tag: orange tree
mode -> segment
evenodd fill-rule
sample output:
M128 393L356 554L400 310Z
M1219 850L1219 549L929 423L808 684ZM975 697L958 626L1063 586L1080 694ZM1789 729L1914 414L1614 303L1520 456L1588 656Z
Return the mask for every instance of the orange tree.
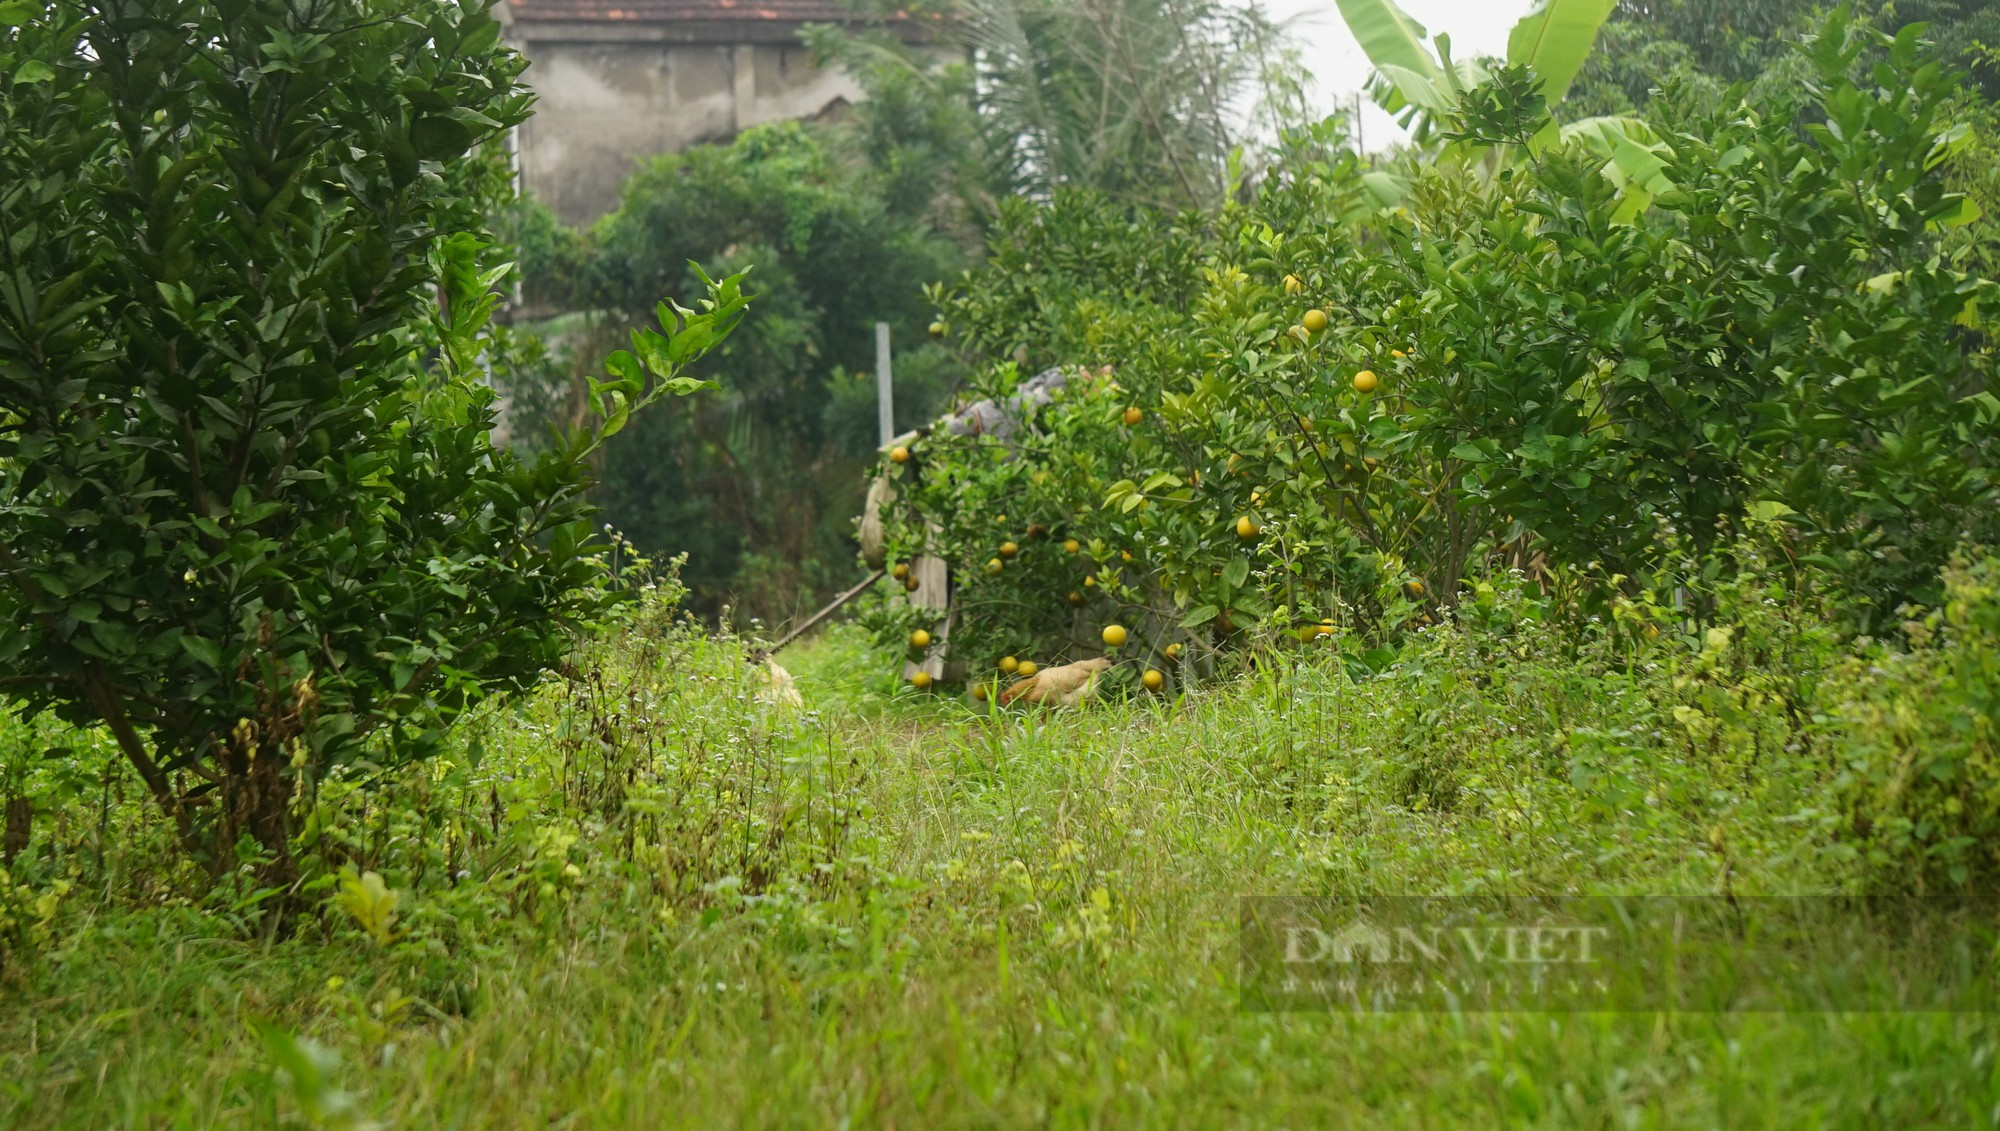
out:
M1995 536L1993 356L1977 329L1996 297L1992 283L1958 274L1937 252L1942 233L1970 216L1939 170L1964 135L1942 116L1958 88L1910 29L1893 37L1851 27L1836 12L1804 51L1814 78L1803 101L1696 112L1657 98L1651 123L1551 141L1533 73L1507 67L1440 116L1436 159L1373 172L1309 137L1294 137L1255 198L1210 220L1202 267L1165 288L1077 290L1058 274L1040 316L1076 362L1114 370L1041 411L1011 444L932 436L919 445L900 505L902 549L942 549L960 569L954 644L975 654L1079 652L1091 638L1061 615L1085 573L1087 619L1147 623L1153 638L1227 639L1254 624L1316 635L1323 619L1376 639L1452 606L1469 578L1514 567L1589 604L1634 583L1687 592L1662 547L1690 545L1701 562L1754 519L1779 520L1799 563L1827 570L1845 590L1857 628L1890 624L1905 601L1935 601L1938 570L1958 542ZM941 300L946 322L976 345L1001 344L1022 303L991 298L1033 290L1058 257L996 266ZM1090 210L1062 200L1021 224L1042 232L1082 228L1071 250L1142 244L1165 220L1093 221ZM995 547L1033 524L1049 528L1050 545L993 566Z
M644 331L591 387L592 417L531 464L493 446L494 398L483 377L500 344L485 328L505 268L482 263L490 183L466 154L527 115L529 99L488 4L397 0L106 0L96 4L3 0L0 28L0 290L0 694L28 708L107 728L188 845L221 869L246 851L276 884L290 882L293 802L326 773L365 772L434 750L444 724L491 691L528 686L567 652L570 628L605 606L585 493L591 453L647 400L698 385L678 372L726 334L744 308L734 278L714 287L704 312L660 311L670 336Z

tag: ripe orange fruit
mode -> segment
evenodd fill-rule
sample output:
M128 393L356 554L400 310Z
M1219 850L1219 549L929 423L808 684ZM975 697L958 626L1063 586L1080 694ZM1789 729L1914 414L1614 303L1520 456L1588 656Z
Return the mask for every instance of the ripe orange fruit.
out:
M1405 584L1404 589L1405 594L1410 598L1414 600L1419 598L1425 593L1425 587L1420 581L1412 580Z
M1309 309L1302 318L1301 325L1310 333L1317 334L1326 329L1329 323L1329 318L1324 311L1317 309Z
M1391 356L1398 359L1404 358L1408 356L1406 352L1400 349L1391 349Z
M986 566L985 571L989 576L998 575L1004 568L1004 563L1001 558L997 558L990 559Z
M1239 537L1246 540L1256 537L1260 532L1260 527L1249 515L1239 516L1236 525L1236 532Z
M988 695L987 689L985 684L974 684L970 690L970 695L973 700L983 702L987 699Z
M1037 539L1048 536L1048 529L1045 525L1038 523L1027 526L1026 535L1029 539Z
M1144 417L1143 411L1137 407L1128 407L1123 414L1123 422L1129 426L1135 426L1141 423Z
M910 683L919 690L928 689L932 683L932 677L926 672L920 670L910 676Z
M1007 655L1000 660L998 666L1001 671L1005 673L1014 673L1019 666L1019 662L1015 656Z
M1063 547L1064 551L1073 554L1079 552L1081 547L1077 539L1072 538L1064 540Z
M913 592L920 587L920 582L916 577L910 576L904 580L904 585L907 591Z
M1119 647L1125 644L1128 638L1128 632L1124 627L1116 624L1106 625L1101 634L1106 647Z
M1377 376L1370 370L1360 370L1352 380L1352 386L1361 393L1371 393L1379 384Z
M999 556L1003 559L1012 559L1017 555L1019 548L1017 544L1011 540L1002 542L998 550Z
M1084 604L1085 599L1082 593L1072 591L1067 594L1066 600L1068 604L1074 607L1079 607Z
M909 637L909 644L914 649L925 649L929 647L932 641L931 635L925 630L919 629L912 632Z
M1030 660L1024 660L1019 663L1016 673L1019 676L1024 678L1032 676L1039 670L1037 664Z
M1287 274L1283 282L1285 293L1294 295L1302 292L1304 285L1303 281L1296 274Z
M1142 684L1148 691L1159 692L1163 687L1165 682L1163 673L1155 669L1148 669L1141 677Z
M1133 561L1134 557L1129 550L1120 550L1121 560L1128 562Z
M897 445L890 450L889 457L892 462L899 464L907 463L910 458L911 454L908 448L902 445Z
M1164 654L1170 661L1178 661L1180 658L1184 649L1182 643L1176 642L1168 645L1164 650Z
M896 580L901 581L907 579L910 575L910 571L909 566L905 563L897 563L891 571L891 576Z
M1083 583L1086 588L1094 587L1096 584L1095 574L1087 575L1086 576Z

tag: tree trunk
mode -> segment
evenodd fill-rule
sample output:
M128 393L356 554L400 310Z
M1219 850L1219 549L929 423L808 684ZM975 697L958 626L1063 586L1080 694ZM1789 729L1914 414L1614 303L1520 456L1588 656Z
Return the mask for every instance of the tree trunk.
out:
M22 796L9 799L5 807L4 833L0 833L0 864L11 864L17 855L25 849L30 839L32 828L33 807L32 798Z
M289 887L299 876L290 849L290 813L291 785L284 748L260 743L235 745L229 750L227 772L222 783L222 817L218 823L217 864L227 862L239 837L247 832L263 851L266 861L259 870L259 878L266 886Z

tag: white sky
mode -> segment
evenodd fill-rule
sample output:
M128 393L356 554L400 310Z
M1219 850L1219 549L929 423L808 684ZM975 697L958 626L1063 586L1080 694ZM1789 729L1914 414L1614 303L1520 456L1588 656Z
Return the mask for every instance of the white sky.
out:
M1351 105L1370 71L1366 58L1346 27L1333 0L1263 0L1268 14L1278 22L1291 21L1290 35L1315 78L1314 105L1324 111ZM1504 54L1507 33L1531 5L1532 0L1399 0L1399 6L1433 36L1442 31L1450 36L1454 58ZM1362 137L1367 150L1377 150L1403 137L1395 122L1362 94Z

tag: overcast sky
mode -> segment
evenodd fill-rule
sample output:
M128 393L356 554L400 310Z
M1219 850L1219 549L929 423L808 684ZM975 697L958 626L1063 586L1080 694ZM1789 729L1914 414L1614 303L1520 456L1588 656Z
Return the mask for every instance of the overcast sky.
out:
M1264 0L1268 13L1278 21L1291 20L1291 34L1315 80L1315 104L1324 111L1351 105L1355 93L1361 90L1369 71L1367 60L1345 26L1333 0ZM1531 0L1400 0L1399 6L1433 35L1441 31L1450 35L1454 58L1504 54L1507 32L1531 5ZM1402 136L1392 120L1363 95L1363 141L1372 151Z

